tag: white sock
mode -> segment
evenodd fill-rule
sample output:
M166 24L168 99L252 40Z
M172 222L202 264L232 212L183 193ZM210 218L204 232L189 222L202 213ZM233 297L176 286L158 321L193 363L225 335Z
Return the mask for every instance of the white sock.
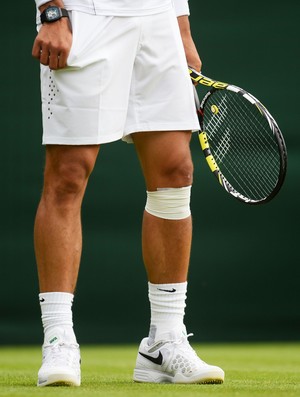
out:
M41 315L44 331L45 341L51 337L53 332L57 332L57 330L60 330L62 336L67 339L67 341L71 343L76 342L76 338L73 330L72 311L72 306L74 295L70 293L58 292L48 292L46 293L40 293L39 298L41 309L42 317Z
M182 332L186 332L183 321L184 317L186 304L185 304L187 288L187 282L167 284L153 284L149 282L148 285L150 306L151 310L151 318L149 338L149 344L151 344L155 341L159 340L161 336L169 334L178 335L182 335Z

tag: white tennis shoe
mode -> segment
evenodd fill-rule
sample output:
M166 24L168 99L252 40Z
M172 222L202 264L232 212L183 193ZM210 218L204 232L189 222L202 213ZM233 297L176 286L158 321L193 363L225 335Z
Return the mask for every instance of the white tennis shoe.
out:
M179 383L183 384L198 383L222 383L224 380L224 372L220 367L209 365L200 359L190 345L187 338L192 334L182 336L176 340L169 339L160 340L149 346L148 343L149 338L144 338L140 345L137 357L133 380L137 382L160 383Z
M80 357L80 352L79 345L75 342L69 343L64 339L59 331L50 333L52 336L45 342L42 349L43 353L43 358L42 365L38 373L38 381L37 386L59 385L80 386L81 382Z

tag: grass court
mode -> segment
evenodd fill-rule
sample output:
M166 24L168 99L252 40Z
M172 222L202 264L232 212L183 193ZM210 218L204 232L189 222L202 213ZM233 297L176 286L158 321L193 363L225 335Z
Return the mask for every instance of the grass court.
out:
M41 350L39 346L13 347L0 347L0 396L12 397L19 396L67 397L71 396L90 397L94 396L105 397L193 397L197 396L206 397L210 396L219 397L253 397L258 396L279 397L300 397L300 343L274 343L262 344L255 343L251 344L211 344L205 345L193 344L194 348L205 361L222 367L225 371L226 377L223 385L170 385L140 384L132 382L132 374L138 347L130 345L126 346L81 346L82 364L82 386L78 388L64 387L52 387L40 388L36 387L37 373L41 360Z
M36 387L36 380L41 358L41 351L39 346L13 347L0 347L0 396L11 397L18 396L69 397L73 396L90 397L94 396L117 397L155 397L159 396L182 397L208 396L221 397L251 397L259 396L280 397L300 397L300 343L257 343L253 344L224 344L192 345L203 359L209 363L219 365L225 370L226 376L224 384L220 385L177 385L165 384L161 385L134 383L132 379L132 372L135 362L137 347L132 345L124 346L81 346L82 364L82 386L78 388L64 387Z

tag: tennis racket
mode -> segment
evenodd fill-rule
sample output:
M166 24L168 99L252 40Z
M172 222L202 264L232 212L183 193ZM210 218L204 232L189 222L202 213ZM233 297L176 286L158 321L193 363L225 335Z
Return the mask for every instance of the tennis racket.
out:
M265 203L274 198L282 186L285 178L287 166L287 151L283 136L276 122L267 109L251 94L236 86L208 78L189 68L190 76L194 85L195 102L200 125L199 138L201 147L210 169L216 177L220 185L231 195L242 202L255 205ZM205 85L208 89L200 103L197 92L196 86Z

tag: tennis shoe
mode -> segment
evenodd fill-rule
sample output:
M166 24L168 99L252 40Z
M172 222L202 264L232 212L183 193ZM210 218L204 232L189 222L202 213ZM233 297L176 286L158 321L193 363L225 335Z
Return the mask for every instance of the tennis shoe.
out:
M55 333L51 332L51 337L46 340L42 348L43 356L42 365L38 373L38 381L37 386L59 385L80 386L81 381L80 358L80 351L79 346L76 342L69 343L61 334L58 329Z
M223 383L224 379L224 371L219 367L207 364L199 358L188 342L188 337L193 334L180 336L179 338L173 339L174 335L168 334L166 339L160 340L148 346L149 338L144 338L140 345L137 357L133 380L137 382L158 383L178 383L182 384L201 383Z

